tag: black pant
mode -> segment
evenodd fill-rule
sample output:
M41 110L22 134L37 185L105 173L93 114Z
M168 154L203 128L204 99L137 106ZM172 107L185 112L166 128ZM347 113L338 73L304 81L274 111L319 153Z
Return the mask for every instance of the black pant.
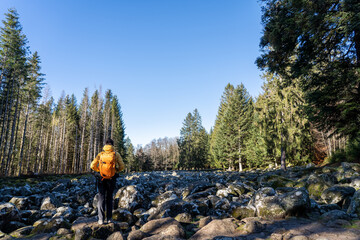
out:
M98 192L99 196L98 201L98 214L99 220L100 220L104 221L105 219L109 220L112 218L113 202L113 193L115 188L116 178L112 178L114 179L108 179L98 180Z

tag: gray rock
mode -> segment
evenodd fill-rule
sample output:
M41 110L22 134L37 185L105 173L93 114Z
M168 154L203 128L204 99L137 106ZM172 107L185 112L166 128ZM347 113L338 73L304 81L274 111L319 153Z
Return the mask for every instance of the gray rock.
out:
M119 189L117 193L115 194L115 198L119 199L117 208L125 208L131 211L132 212L138 208L147 208L149 203L149 201L143 194L138 191L138 187L131 185L130 186L126 186Z
M58 229L63 228L70 228L70 224L62 217L58 217L56 218L50 219L43 222L39 224L32 230L31 234L46 233L56 232Z
M345 200L350 198L354 194L355 190L353 187L343 186L332 186L323 191L323 192L321 195L321 197L326 203L331 204L338 204L343 205L343 204Z
M322 215L321 216L321 221L325 223L331 221L335 221L333 220L340 219L347 220L347 221L351 220L351 216L345 212L340 210L334 210L327 212Z
M167 201L174 200L178 198L176 194L172 191L168 191L162 194L157 197L156 198L156 199L152 201L152 205L155 206L155 207L160 205Z
M25 227L26 227L26 224L25 224L21 222L15 221L11 221L9 222L5 222L3 225L1 230L6 233L10 233L20 228Z
M122 240L124 239L122 233L119 231L117 231L113 233L105 240Z
M175 221L176 220L181 223L191 223L192 221L192 216L188 213L181 213L179 214L175 217Z
M75 240L85 240L89 239L90 235L91 237L92 231L90 227L83 227L85 228L80 228L75 230Z
M9 202L14 204L19 210L24 210L28 209L28 208L30 204L30 202L28 198L26 197L13 197Z
M255 217L256 215L256 208L254 206L251 205L247 206L238 206L233 209L232 208L231 216L237 219L241 219L251 217Z
M43 210L55 210L59 207L61 206L61 201L56 198L55 196L51 195L44 198L43 198L40 209Z
M279 200L286 212L286 215L293 216L297 216L304 215L305 212L310 209L311 203L310 205L310 200L309 195L306 189L304 188L300 188L285 194L279 196Z
M14 231L10 233L10 236L17 238L22 238L30 234L31 232L34 228L33 226L24 226L26 227L19 228Z
M222 236L226 237L227 236L232 236L236 231L237 233L237 229L239 226L233 218L228 218L226 219L218 220L214 220L209 223L202 228L193 235L190 239L191 240L214 239L213 238L217 236Z
M185 238L185 232L181 224L172 218L168 217L170 218L164 218L160 219L152 220L147 223L140 228L141 231L147 233L151 235L155 235L158 234L166 236L172 236L180 238Z
M360 190L359 190L355 192L351 199L351 201L349 207L347 211L347 213L352 214L357 214L360 218Z
M57 230L57 234L60 235L66 235L71 233L72 232L68 229L64 228L60 228Z
M259 222L257 218L251 217L250 218L246 218L241 220L241 223L240 228L248 234L254 233L261 232L265 229L265 226Z
M211 216L206 216L208 217L204 217L199 220L199 228L201 228L208 224L209 223L213 220Z
M0 221L2 221L7 222L20 220L20 216L21 216L20 212L14 204L10 203L3 203L1 204L0 205Z
M113 218L115 221L126 222L130 225L132 225L137 221L137 217L134 216L129 210L125 209L117 208L119 209L114 210L113 213Z
M127 239L128 240L141 240L145 238L150 236L150 234L142 232L141 230L133 230L135 231L131 231L128 236Z

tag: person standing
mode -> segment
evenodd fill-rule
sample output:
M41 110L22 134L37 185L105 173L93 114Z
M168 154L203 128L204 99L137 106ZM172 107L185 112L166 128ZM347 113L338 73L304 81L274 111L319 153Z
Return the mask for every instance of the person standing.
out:
M95 171L101 173L96 176L98 193L99 197L98 202L98 223L101 225L105 223L110 223L112 218L113 202L113 193L115 188L116 182L117 173L125 169L125 167L120 154L114 151L114 143L111 138L107 139L104 147L103 148L104 151L100 152L92 162L90 167Z

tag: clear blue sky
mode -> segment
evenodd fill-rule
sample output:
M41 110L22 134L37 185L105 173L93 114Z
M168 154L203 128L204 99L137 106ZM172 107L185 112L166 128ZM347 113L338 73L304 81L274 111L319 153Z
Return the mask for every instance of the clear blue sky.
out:
M67 94L75 93L79 104L84 90L87 86L92 94L100 85L104 91L109 88L118 96L122 109L127 134L135 145L148 143L154 138L179 136L180 129L187 114L197 108L202 118L203 126L209 131L214 124L221 96L227 83L235 85L243 83L251 95L255 98L260 93L262 84L261 73L254 63L259 54L259 43L262 31L260 5L256 0L103 0L0 0L0 19L3 20L7 9L13 7L17 9L24 32L28 39L31 52L38 51L42 61L42 71L51 90L52 95L57 101L63 90Z

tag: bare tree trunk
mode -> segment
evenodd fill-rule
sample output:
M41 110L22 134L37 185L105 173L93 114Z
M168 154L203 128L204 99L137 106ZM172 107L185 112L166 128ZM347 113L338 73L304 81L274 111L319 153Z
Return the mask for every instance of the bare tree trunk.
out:
M36 148L35 157L35 162L34 173L40 173L41 169L40 171L41 164L39 164L38 160L40 156L42 144L43 134L43 121L42 119L41 124L39 138L39 142Z
M5 157L6 151L8 147L8 136L9 132L10 118L13 100L13 92L14 78L12 78L12 80L10 90L7 91L6 103L4 115L5 116L4 119L1 132L0 142L1 146L4 140L5 142L5 147L4 145L2 150L0 147L0 156L2 160L1 163L1 168L2 174L6 175L5 174ZM11 95L9 104L9 96L8 91L10 91ZM5 135L5 139L4 136L4 131L6 132ZM10 106L10 107L7 106L11 105Z
M69 157L69 142L67 137L65 137L64 147L65 147L65 173L69 173L70 168Z
M51 130L47 130L49 131L46 131L45 141L44 142L41 153L40 157L41 161L41 163L40 168L41 172L46 172L45 166L46 148L48 144L49 132Z
M61 145L60 155L61 169L61 173L64 173L65 169L64 154L64 149L66 129L66 118L64 118L64 120L62 130L62 134L60 143Z
M57 165L58 161L58 155L57 157L58 147L58 133L61 131L58 129L56 129L54 133L55 137L54 150L53 159L52 172L54 173L58 173L60 172L60 168L58 168L62 166ZM56 126L53 127L56 128Z
M33 133L31 123L29 126L29 134L30 132L28 147L27 145L26 159L25 157L26 161L26 171L27 173L30 172L31 164L30 160L31 156L31 150L33 137Z
M332 147L330 138L327 138L328 142L329 150L329 157L333 156L332 155Z
M321 131L324 143L325 146L327 151L328 156L332 155L331 154L331 152L329 150L329 146L327 144L327 140L326 142L325 136L323 131Z
M17 115L18 115L17 120L17 124L15 132L15 137L14 148L16 148L18 141L18 137L20 121L21 111L20 109L19 112ZM13 151L12 156L11 154L10 165L12 170L13 168L11 175L17 175L14 173L18 170L16 169L16 171L14 171L14 167L15 169L16 167L17 169L18 163L17 166L14 166L15 160L15 158L17 154ZM20 105L21 107L21 104Z
M52 153L52 149L53 137L55 133L55 127L53 126L53 122L55 121L52 121L50 125L51 127L51 134L49 146L48 158L47 171L47 172L51 172L52 171L53 161L51 161L52 157L51 159Z
M93 143L94 127L94 122L93 117L95 116L91 116L91 120L90 135L90 141L88 149L88 152L87 157L89 162L90 160L90 163L87 163L86 166L87 171L91 170L90 169L90 164L92 160L92 156L93 148Z
M24 125L22 138L20 146L21 146L20 154L19 165L19 171L18 175L20 176L21 175L22 165L23 159L24 147L26 132L27 125L29 112L29 107L30 103L28 102L26 110L25 118L25 122Z
M286 170L286 153L283 141L283 136L281 133L281 169Z
M14 139L17 120L18 109L19 101L19 89L17 92L17 96L15 110L13 118L11 134L10 142L9 147L9 149L6 162L5 176L7 176L8 172L9 165L11 156L13 151L13 143Z
M79 127L75 126L76 129L75 140L74 152L73 161L72 173L78 173L79 168L77 152L78 152L78 128Z

